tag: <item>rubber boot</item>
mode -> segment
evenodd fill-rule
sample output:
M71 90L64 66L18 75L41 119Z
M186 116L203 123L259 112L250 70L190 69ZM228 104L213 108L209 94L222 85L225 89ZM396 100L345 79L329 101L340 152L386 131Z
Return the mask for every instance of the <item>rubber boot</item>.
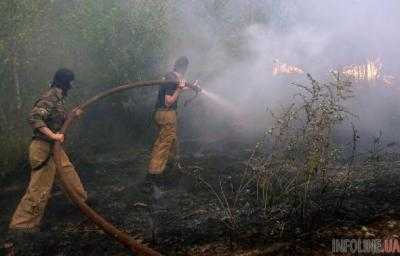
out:
M153 174L147 173L147 174L141 186L141 191L145 194L151 195L154 199L159 199L162 195L163 194L165 189L164 185L164 180L165 178L163 174Z
M140 190L143 194L150 195L153 191L153 186L155 183L156 175L148 173L147 173L143 181L140 185Z
M4 254L1 255L8 256L16 256L14 244L12 241L6 241L4 244L2 249Z
M26 241L30 241L34 240L34 239L40 231L40 229L35 227L36 228L18 229L9 229L7 233L6 234L5 241L3 242L2 249L0 246L0 255L11 256L15 256L16 254L16 246L19 244L26 243Z

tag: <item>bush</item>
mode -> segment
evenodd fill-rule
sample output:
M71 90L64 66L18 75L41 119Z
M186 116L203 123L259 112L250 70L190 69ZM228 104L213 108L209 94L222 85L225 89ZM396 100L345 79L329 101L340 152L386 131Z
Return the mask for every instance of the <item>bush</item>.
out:
M219 188L214 188L202 179L212 194L216 197L218 213L222 220L232 231L241 227L240 219L247 209L260 209L263 217L269 223L269 217L276 218L278 211L280 216L286 216L283 220L288 221L288 216L297 216L291 221L298 220L303 224L303 228L308 229L312 219L312 213L321 210L318 201L330 185L336 186L332 182L331 177L335 176L338 169L342 168L348 168L348 163L344 165L336 160L342 155L344 145L337 145L333 139L333 134L336 127L354 115L344 108L346 100L352 96L351 82L342 80L338 73L332 73L333 78L331 82L323 83L315 80L308 74L309 85L293 84L298 91L294 96L294 102L283 108L279 114L271 112L273 119L273 126L265 131L264 136L256 145L243 172L238 189L228 189L233 186L231 182L220 181ZM280 229L286 224L280 222Z

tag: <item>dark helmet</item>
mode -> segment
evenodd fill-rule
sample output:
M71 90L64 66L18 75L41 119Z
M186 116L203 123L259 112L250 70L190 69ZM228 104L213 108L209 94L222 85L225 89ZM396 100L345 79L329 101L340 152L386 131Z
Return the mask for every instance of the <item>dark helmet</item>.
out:
M181 56L183 57L179 57L175 62L174 67L174 71L176 71L182 74L184 74L188 68L189 62L188 58L185 56Z
M71 89L71 83L74 79L74 74L71 70L64 68L60 68L62 69L57 70L54 76L51 86L53 87L57 87L61 89L62 89L64 95L66 96L69 89Z

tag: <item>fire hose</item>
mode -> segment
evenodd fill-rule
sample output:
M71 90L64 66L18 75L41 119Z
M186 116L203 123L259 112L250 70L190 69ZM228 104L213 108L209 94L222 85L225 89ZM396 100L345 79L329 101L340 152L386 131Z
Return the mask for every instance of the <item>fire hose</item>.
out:
M131 251L140 255L151 256L161 256L160 253L138 242L127 233L120 230L114 226L103 217L84 202L78 195L71 184L68 181L61 170L62 167L61 162L61 155L62 147L61 143L57 141L54 145L53 150L53 155L56 168L61 183L71 200L77 205L81 212L85 215L100 228L106 233L129 249ZM94 103L104 98L117 93L135 88L144 87L167 84L170 83L177 83L176 81L156 80L139 82L124 85L110 89L95 96L80 105L76 109L84 110ZM77 117L75 111L71 111L68 115L66 120L59 132L65 134L72 123ZM196 88L191 88L196 91L196 96L200 90L197 85Z

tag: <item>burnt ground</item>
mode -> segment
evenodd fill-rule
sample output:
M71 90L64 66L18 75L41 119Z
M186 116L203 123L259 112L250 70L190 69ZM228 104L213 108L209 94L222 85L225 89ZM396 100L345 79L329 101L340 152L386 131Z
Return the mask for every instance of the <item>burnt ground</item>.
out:
M167 255L331 255L331 238L360 237L369 237L382 238L400 235L400 176L400 157L395 156L390 158L390 162L376 164L367 168L361 168L355 173L351 188L345 194L339 189L333 189L321 198L319 210L311 213L306 225L291 215L283 212L279 209L271 212L266 218L257 207L243 210L240 215L240 226L232 231L215 196L203 181L218 189L220 180L232 180L233 185L240 177L240 172L248 159L250 146L230 143L201 152L191 152L183 156L184 167L182 172L168 168L166 172L166 187L158 200L154 200L140 185L144 177L148 160L148 152L139 147L99 152L92 156L79 157L72 154L72 158L89 193L90 205L118 227L134 235L145 243ZM15 239L16 255L131 255L128 251L107 236L83 216L68 200L56 185L40 232L21 236ZM0 182L0 242L7 238L7 225L11 215L25 189L29 174L28 168L22 168ZM336 205L340 198L344 200L340 206ZM249 192L248 201L254 198Z

